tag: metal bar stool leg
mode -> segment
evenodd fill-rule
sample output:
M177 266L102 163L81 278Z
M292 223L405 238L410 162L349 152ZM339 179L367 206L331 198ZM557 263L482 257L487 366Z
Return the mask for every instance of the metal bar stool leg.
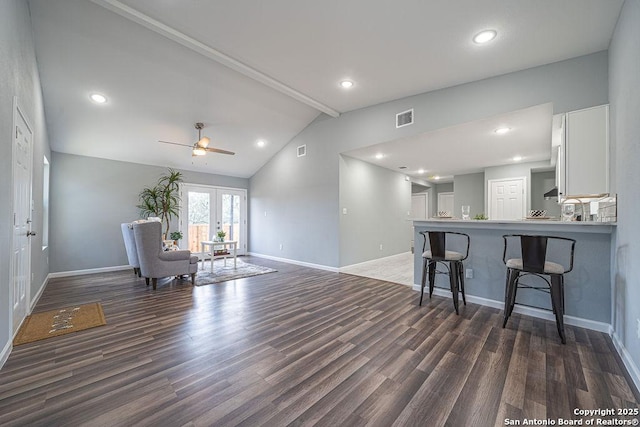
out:
M425 258L423 258L423 269L421 283L421 293L419 305L421 306L422 304L424 291L426 280L427 272L428 260Z
M559 335L563 344L566 344L566 339L564 331L564 321L563 317L564 313L562 305L563 304L562 297L562 282L563 276L554 274L551 277L551 297L555 315L557 328Z
M449 263L449 273L450 285L453 296L453 301L456 314L459 314L459 303L458 280L458 276L457 272L458 272L457 262L453 261Z
M458 266L458 270L457 272L459 280L460 290L461 292L464 305L466 305L466 300L464 282L464 269L463 264L461 261L457 262Z
M516 279L517 275L516 271L510 268L507 268L507 273L505 289L505 298L504 313L503 328L506 327L506 324L511 314L512 308L512 301L515 301L515 292L514 287L517 286Z
M435 280L436 270L437 263L434 261L430 261L429 264L429 298L431 299L435 284Z

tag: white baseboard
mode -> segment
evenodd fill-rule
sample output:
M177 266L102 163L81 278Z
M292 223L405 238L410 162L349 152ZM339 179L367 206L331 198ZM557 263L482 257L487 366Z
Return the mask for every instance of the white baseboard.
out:
M48 274L34 298L31 299L30 307L29 310L29 314L31 314L32 313L34 308L41 297L48 283L50 276L50 274Z
M404 256L411 252L408 251L396 254L381 258L378 258L358 263L340 267L338 272L343 272L351 268L356 267L361 267L369 265L367 264L377 263L384 260L389 260L396 257L400 256Z
M129 269L133 269L130 265L123 266L116 266L90 269L69 271L50 273L47 279L52 278L69 277L89 274L109 272L126 270Z
M3 367L7 360L10 354L13 347L12 346L12 339L8 341L0 354L0 369Z
M564 315L564 319L566 324L609 334L611 329L611 325L607 323L586 319L568 315ZM551 311L519 305L514 306L514 312L555 322L555 317ZM504 302L471 295L467 294L465 299L469 302L498 309L503 309ZM440 288L435 288L433 294L448 298L452 298L451 291ZM413 290L420 292L420 285L413 284ZM426 292L428 296L428 289L425 288Z
M613 344L621 358L629 374L637 389L640 390L640 370L633 360L631 356L615 331L611 330L610 334L612 339Z
M286 258L282 258L273 256L256 253L248 252L248 255L272 260L302 266L317 269L333 272L339 272L339 268L316 264L294 260Z

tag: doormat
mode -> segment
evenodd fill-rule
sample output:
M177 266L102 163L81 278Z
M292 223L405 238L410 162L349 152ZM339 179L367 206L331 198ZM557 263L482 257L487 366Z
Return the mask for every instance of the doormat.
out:
M210 261L204 261L205 270L199 270L196 276L195 285L199 286L218 283L243 278L265 274L278 271L270 268L256 265L245 262L238 258L236 268L234 268L234 263L232 258L226 260L226 267L224 264L224 260L220 259L214 261L213 273L211 270Z
M13 342L14 346L80 331L91 328L106 325L106 321L104 315L101 304L97 303L92 303L88 304L80 305L35 314L28 316L21 327Z

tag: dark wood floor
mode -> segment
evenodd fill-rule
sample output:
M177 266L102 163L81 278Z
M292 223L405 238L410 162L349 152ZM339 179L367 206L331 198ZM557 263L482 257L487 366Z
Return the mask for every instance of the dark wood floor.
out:
M221 426L233 425L432 426L481 426L504 425L505 418L572 418L573 408L638 408L638 401L607 335L568 326L567 345L561 345L553 323L514 314L506 330L501 327L501 311L469 303L456 317L450 300L438 297L418 308L418 295L405 286L349 275L327 272L254 258L249 261L277 268L279 272L215 285L192 287L189 282L165 282L155 292L127 271L51 280L35 310L41 311L94 301L102 303L109 325L16 347L0 372L0 425L86 425Z

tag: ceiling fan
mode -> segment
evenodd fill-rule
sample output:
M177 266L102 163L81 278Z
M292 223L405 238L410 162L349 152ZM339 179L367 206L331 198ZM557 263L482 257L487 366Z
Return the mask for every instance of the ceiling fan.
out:
M233 155L236 153L229 151L225 150L216 148L208 147L210 140L207 136L203 137L201 135L201 130L204 126L204 124L200 122L195 123L195 127L198 131L198 141L192 145L160 140L159 142L169 144L183 146L192 148L192 156L204 156L207 152L211 152L223 154Z

